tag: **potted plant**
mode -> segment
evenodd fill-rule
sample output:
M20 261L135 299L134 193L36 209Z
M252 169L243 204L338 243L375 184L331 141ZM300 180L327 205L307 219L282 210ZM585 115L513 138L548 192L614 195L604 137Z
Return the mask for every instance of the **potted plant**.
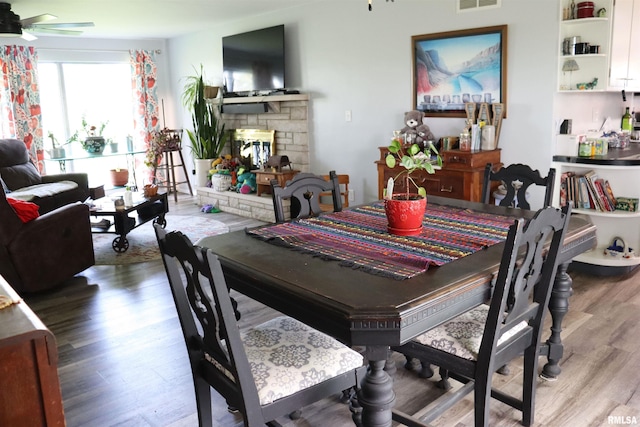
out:
M73 140L69 140L61 145L55 136L52 132L48 132L48 136L51 140L52 144L52 148L49 154L53 159L60 159L66 157L66 152L64 146Z
M196 100L200 83L202 81L204 85L204 99L212 99L217 97L219 86L212 86L204 84L205 80L203 68L202 64L200 64L200 72L198 73L194 66L195 74L184 78L185 82L183 88L182 96L181 100L185 108L192 108Z
M225 130L225 125L220 118L220 107L213 105L207 101L204 95L204 82L201 75L198 80L196 96L192 108L192 118L193 130L186 129L190 140L192 153L194 157L196 166L197 186L206 186L208 179L207 174L211 167L211 162L215 159L219 157L227 142L227 133Z
M90 154L101 154L105 148L106 140L102 134L108 122L102 122L99 126L89 125L85 117L83 115L82 122L82 129L86 139L80 141L82 148ZM71 141L79 140L78 132L76 131L68 141Z
M389 178L384 199L385 209L388 221L388 228L391 233L399 235L415 235L420 233L426 205L426 189L417 184L413 175L417 170L423 170L430 174L435 172L434 161L438 166L442 166L442 159L437 150L431 141L427 141L424 150L416 143L403 146L399 140L394 138L388 148L389 152L385 159L387 165L391 170L398 165L404 168L393 178ZM400 179L404 180L405 191L400 193L393 193L394 183ZM411 192L412 187L416 189L417 193ZM435 154L435 160L431 158Z

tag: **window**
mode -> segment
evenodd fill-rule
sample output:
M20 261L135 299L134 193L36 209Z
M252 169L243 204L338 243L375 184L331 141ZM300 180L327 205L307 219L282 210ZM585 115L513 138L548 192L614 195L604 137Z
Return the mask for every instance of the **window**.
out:
M133 125L133 107L131 87L130 63L80 63L42 62L38 64L43 127L46 149L51 148L51 140L46 136L51 132L62 145L78 130L80 139L85 137L82 131L82 123L83 117L89 126L93 125L99 128L101 124L106 123L103 136L118 143L120 152L126 150L126 137L132 133ZM107 157L99 159L67 161L67 171L89 172L90 183L108 183L109 169L121 167L126 167L126 159L122 157ZM68 157L84 154L79 142L64 146ZM46 162L48 174L57 172L55 162ZM108 146L104 152L109 152Z

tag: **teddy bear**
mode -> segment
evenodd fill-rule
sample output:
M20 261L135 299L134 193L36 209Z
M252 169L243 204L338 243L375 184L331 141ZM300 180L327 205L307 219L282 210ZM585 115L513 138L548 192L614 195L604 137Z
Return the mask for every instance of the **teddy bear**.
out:
M425 124L421 124L416 127L417 136L415 141L421 148L425 148L427 141L434 141L435 138L429 127Z
M256 174L249 172L245 172L237 176L237 191L243 194L248 194L256 191L257 186L256 181Z
M416 128L422 124L422 120L424 113L417 110L413 110L405 113L404 118L405 127L402 128L400 132L405 135L405 144L414 143L417 136L417 132Z

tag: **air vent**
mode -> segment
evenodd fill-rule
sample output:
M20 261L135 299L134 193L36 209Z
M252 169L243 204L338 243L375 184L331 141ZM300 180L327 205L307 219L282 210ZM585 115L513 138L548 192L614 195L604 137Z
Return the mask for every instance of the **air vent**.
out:
M496 8L501 6L501 0L459 0L456 2L457 6L457 12L463 12L470 11L481 8Z

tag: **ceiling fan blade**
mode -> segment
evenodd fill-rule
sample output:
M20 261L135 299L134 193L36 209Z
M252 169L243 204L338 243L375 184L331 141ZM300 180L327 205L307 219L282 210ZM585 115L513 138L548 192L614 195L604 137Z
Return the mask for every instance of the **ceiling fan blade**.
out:
M23 30L21 38L26 41L33 41L37 39L38 38L34 35L28 32Z
M78 22L74 23L55 23L35 24L27 28L36 29L56 29L75 28L79 28L94 27L95 26L93 22Z
M36 23L43 22L55 19L57 19L57 16L49 14L42 14L40 15L35 16L28 18L27 18L20 20L21 23L24 28L31 26L31 25Z
M36 26L29 29L30 31L39 33L50 34L73 35L78 35L82 34L82 31L72 30L61 29L49 28L41 28Z

